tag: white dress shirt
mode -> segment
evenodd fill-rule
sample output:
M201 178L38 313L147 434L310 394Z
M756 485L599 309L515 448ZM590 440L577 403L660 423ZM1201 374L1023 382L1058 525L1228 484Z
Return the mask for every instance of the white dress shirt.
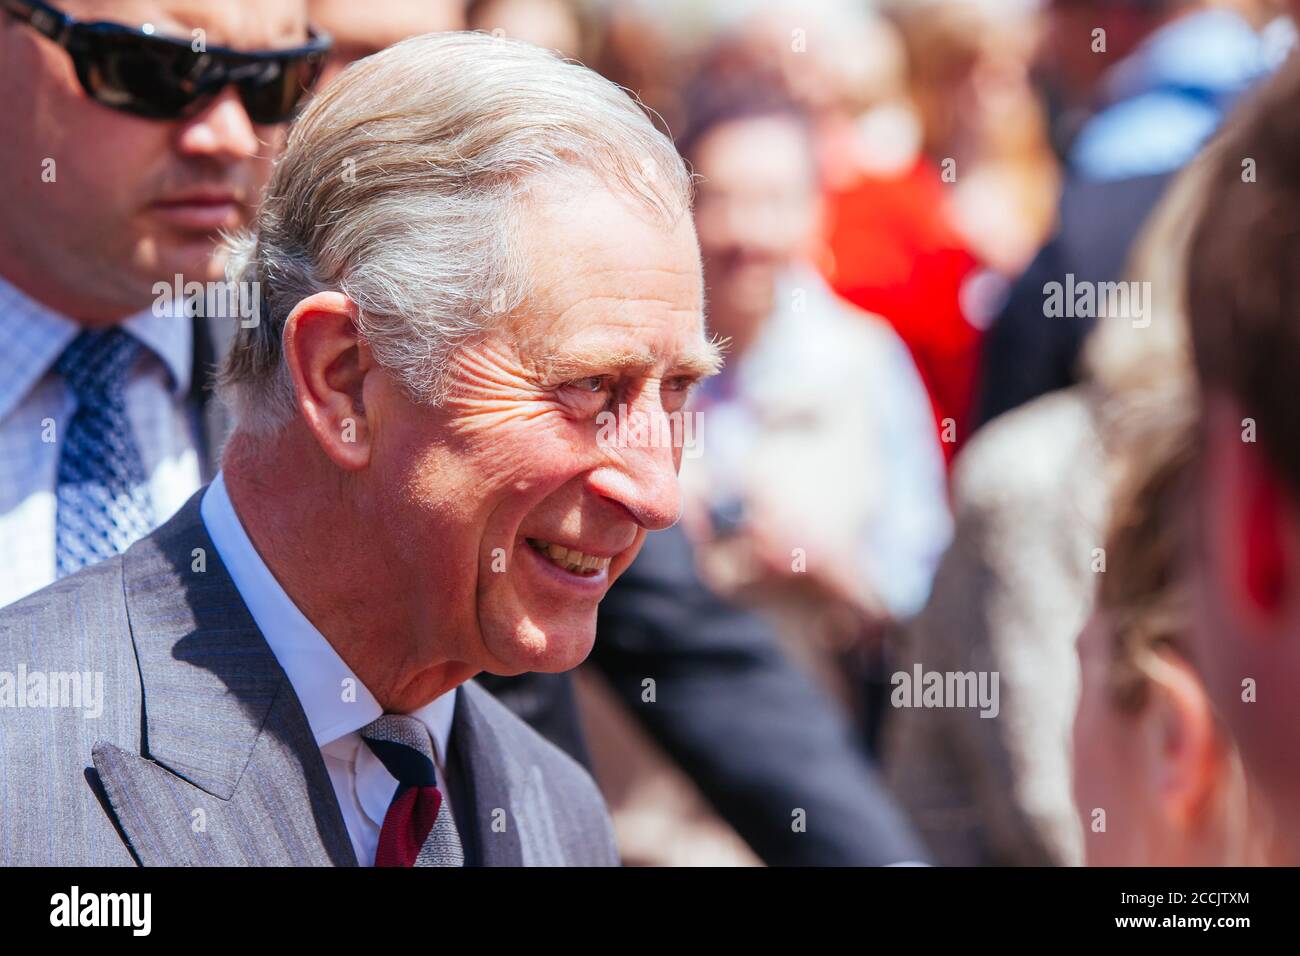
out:
M60 450L77 401L54 368L57 360L83 327L39 304L0 277L0 603L2 607L54 581L56 577L56 485ZM143 313L123 322L123 328L145 345L129 373L125 388L126 410L145 470L156 523L171 516L201 485L198 431L188 398L192 365L193 335L190 319ZM47 441L46 419L53 422L54 441Z
M260 630L296 692L325 763L360 865L373 865L382 823L399 783L362 741L358 730L383 714L383 708L316 628L296 606L261 559L245 531L229 497L222 474L218 473L201 500L201 517L222 562ZM411 714L427 726L433 741L438 780L443 799L441 812L451 812L450 794L445 783L444 770L456 699L455 689Z

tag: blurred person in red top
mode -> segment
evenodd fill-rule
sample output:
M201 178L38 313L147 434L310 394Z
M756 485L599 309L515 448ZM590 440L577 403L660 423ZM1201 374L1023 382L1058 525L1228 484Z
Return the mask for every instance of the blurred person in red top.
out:
M833 259L829 274L834 289L850 301L889 320L911 350L927 388L945 457L950 461L965 434L975 385L981 331L966 319L961 300L963 285L976 273L978 263L945 212L946 199L936 170L922 159L896 179L863 174L851 186L828 193L828 243Z
M818 265L836 293L888 321L909 348L928 392L936 429L945 457L951 459L963 437L973 396L980 332L966 317L962 303L963 285L979 270L978 258L958 229L937 164L922 154L923 132L916 112L906 101L907 52L899 31L887 20L846 3L828 3L810 11L783 4L769 6L731 33L708 59L710 70L773 77L809 112L815 134L819 172L825 196L824 251Z

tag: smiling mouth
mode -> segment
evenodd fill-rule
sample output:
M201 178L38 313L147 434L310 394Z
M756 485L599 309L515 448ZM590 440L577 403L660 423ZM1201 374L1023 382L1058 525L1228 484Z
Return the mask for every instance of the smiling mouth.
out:
M571 573L585 577L591 577L599 574L610 566L612 559L608 557L601 557L588 554L556 544L546 542L539 539L526 538L528 545L553 564Z

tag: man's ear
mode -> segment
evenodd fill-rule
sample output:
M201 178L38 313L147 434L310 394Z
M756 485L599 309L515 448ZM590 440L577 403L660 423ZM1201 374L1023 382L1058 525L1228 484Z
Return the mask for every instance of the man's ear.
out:
M371 433L363 398L363 387L366 376L377 368L366 343L359 336L354 323L355 305L339 292L320 292L299 302L286 321L282 339L284 356L294 384L296 404L308 428L325 454L341 469L355 470L367 467L371 452Z
M1156 651L1147 669L1149 692L1142 717L1146 733L1153 778L1147 781L1167 822L1182 833L1195 828L1218 793L1226 766L1220 737L1205 687L1187 660L1171 650Z

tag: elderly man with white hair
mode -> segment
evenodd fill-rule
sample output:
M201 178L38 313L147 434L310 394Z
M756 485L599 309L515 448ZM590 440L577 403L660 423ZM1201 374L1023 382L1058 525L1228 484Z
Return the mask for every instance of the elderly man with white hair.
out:
M0 612L0 660L24 663L23 693L42 698L0 716L0 863L86 864L601 865L618 862L605 807L588 775L479 689L472 676L571 669L590 651L599 601L651 532L677 520L679 448L635 436L666 433L694 382L716 370L720 358L703 331L700 257L689 210L690 179L670 143L624 93L592 72L531 47L482 35L444 34L410 39L351 67L296 122L252 232L235 246L231 279L255 289L262 307L257 325L240 329L222 379L237 420L217 478L165 525L120 556L77 573ZM600 413L612 410L636 424L610 439Z

